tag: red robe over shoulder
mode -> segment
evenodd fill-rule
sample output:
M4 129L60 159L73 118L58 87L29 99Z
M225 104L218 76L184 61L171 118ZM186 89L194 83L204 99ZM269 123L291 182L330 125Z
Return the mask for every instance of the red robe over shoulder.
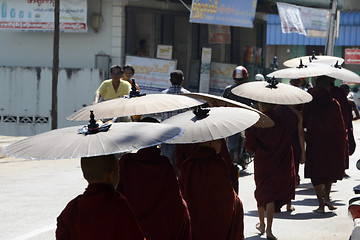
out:
M221 139L222 146L221 147L220 154L224 160L229 169L231 178L232 184L236 193L238 193L239 185L238 177L239 179L238 169L233 163L227 147L226 141L225 139ZM196 144L176 144L175 149L176 167L179 172L181 165L187 158L191 156L196 149L198 145Z
M325 183L329 181L334 181L342 179L345 167L345 160L346 133L339 103L330 96L329 91L314 89L311 93L313 96L313 100L304 106L303 117L304 115L304 126L307 130L306 139L306 153L305 176L307 178L323 179L325 180L318 183Z
M230 178L229 170L224 160L220 154L216 154L214 149L209 147L197 147L193 152L191 156L184 161L180 166L179 173L179 181L181 190L183 194L184 198L187 203L191 218L192 240L239 240L244 239L243 235L244 225L243 221L244 215L242 204L238 196L233 189Z
M257 201L258 207L265 207L267 203L275 202L275 209L279 209L284 205L294 199L295 195L295 173L293 155L289 133L282 119L272 110L264 113L274 121L275 125L270 128L258 128L252 127L246 130L246 137L245 146L248 151L255 153L254 160L254 171L256 188L255 193L255 197Z
M59 240L111 240L115 239L130 240L144 240L144 236L136 219L133 212L124 197L119 193L114 191L112 187L106 184L96 183L88 186L83 194L70 201L57 219L56 239Z
M344 92L341 88L334 85L330 87L330 96L336 100L340 105L340 107L344 123L346 134L345 156L345 169L349 169L349 137L348 135L353 128L352 121L352 108L349 102L348 101L347 97Z
M190 219L186 204L182 197L174 168L170 161L166 156L160 155L160 149L153 147L139 150L137 153L130 153L122 156L119 162L120 170L120 179L117 190L126 197L136 216L147 240L164 240L191 239Z

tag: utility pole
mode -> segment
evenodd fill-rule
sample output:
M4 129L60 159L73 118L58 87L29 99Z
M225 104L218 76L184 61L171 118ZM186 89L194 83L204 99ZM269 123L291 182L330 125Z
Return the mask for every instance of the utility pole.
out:
M57 95L58 79L59 57L59 33L60 31L59 26L60 4L60 0L56 0L55 2L54 13L54 32L53 53L53 58L52 79L52 97L51 118L51 129L57 129L58 121L58 100Z
M335 33L335 31L337 24L336 25L337 19L337 10L338 6L337 4L337 0L332 0L332 2L330 12L330 20L328 28L326 41L325 50L325 55L333 56L334 52Z

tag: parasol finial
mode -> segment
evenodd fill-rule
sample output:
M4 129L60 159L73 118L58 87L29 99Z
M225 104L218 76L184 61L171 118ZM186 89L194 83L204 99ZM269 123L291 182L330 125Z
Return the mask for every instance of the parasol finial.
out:
M270 84L265 87L269 88L273 88L276 89L277 87L276 85L279 83L277 79L274 78L276 77L273 77L268 80L266 81Z
M197 106L193 111L193 112L198 119L202 119L208 116L210 114L208 114L210 110L211 109L204 109L199 106Z
M336 61L336 65L335 63L334 68L342 69L340 68L342 68L341 65L338 64L338 61Z
M302 59L300 59L300 66L299 64L296 68L300 69L301 68L307 68L307 65L305 65L302 63ZM311 59L309 58L310 63L311 61Z
M143 96L147 94L145 93L139 93L141 92L137 90L136 85L135 78L131 78L132 83L132 87L129 96L131 97L129 98Z
M311 58L311 60L317 60L319 59L315 56L315 52L313 51Z
M99 124L96 123L95 117L93 112L91 109L90 114L90 118L88 126L88 131L92 133L95 133L99 131Z

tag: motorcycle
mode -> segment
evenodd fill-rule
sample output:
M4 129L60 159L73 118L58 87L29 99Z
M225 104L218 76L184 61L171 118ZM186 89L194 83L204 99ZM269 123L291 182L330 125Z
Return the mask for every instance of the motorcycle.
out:
M355 197L349 200L348 212L351 217L352 217L354 225L354 227L350 237L349 240L360 240L360 197ZM360 194L360 185L358 185L354 187L353 190L355 194ZM360 160L358 160L356 164L357 169L359 169L360 171Z

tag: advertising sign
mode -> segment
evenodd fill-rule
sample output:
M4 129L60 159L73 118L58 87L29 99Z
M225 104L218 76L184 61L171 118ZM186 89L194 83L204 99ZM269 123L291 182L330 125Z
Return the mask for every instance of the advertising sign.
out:
M158 45L157 49L157 53L156 57L158 58L165 59L172 59L173 46L169 45Z
M257 0L193 0L192 3L190 18L190 22L199 23L212 24L233 26L244 27L252 28L255 16L255 13L257 4Z
M348 64L360 64L360 49L350 48L346 49L345 50L345 63Z
M221 96L223 92L226 87L230 85L234 84L233 78L232 77L233 71L236 67L238 65L233 64L229 64L213 62L212 61L211 66L210 84L209 93L212 94Z
M218 25L208 25L209 43L212 44L229 44L231 43L231 39L230 26Z
M135 70L134 79L135 77L136 82L139 86L141 92L150 94L151 93L160 93L167 88L171 86L170 80L170 72L176 69L177 65L176 60L168 60L152 58L144 57L130 56L126 56L125 64L129 64L133 66Z
M36 31L41 32L50 32L54 31L54 10L55 0L16 0L6 1L0 1L1 12L0 17L0 30L13 31L23 31L32 32ZM61 0L60 5L60 31L65 32L87 32L87 0Z

